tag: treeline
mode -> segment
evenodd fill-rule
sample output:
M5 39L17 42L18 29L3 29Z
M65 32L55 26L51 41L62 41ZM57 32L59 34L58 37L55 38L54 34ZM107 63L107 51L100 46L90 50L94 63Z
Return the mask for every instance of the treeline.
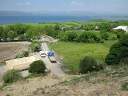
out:
M105 40L116 40L117 39L117 35L113 33L106 32L92 31L77 32L71 31L65 31L67 32L63 32L58 35L60 36L58 36L61 41L67 41L82 42L86 42L91 43L95 42L100 43L104 41Z
M28 41L32 40L39 39L41 35L45 34L51 36L55 38L59 38L61 40L66 41L70 41L87 42L103 42L101 41L106 40L120 38L120 36L125 32L121 31L123 30L115 31L111 29L121 24L119 23L121 22L113 22L89 23L77 23L77 25L72 23L70 24L69 22L68 24L64 23L60 23L44 24L20 24L2 25L0 27L0 41L14 41L19 40L19 41L23 40ZM126 21L124 24L125 25L127 25ZM123 24L123 21L120 23Z
M52 37L56 37L59 31L58 30L57 25L51 26L53 25L44 25L46 26L42 25L38 24L40 25L35 25L19 24L14 24L12 25L1 25L0 28L0 41L12 41L16 40L15 41L17 40L22 41L22 40L26 41L27 39L27 41L40 38L40 37L42 34L46 34L52 36Z

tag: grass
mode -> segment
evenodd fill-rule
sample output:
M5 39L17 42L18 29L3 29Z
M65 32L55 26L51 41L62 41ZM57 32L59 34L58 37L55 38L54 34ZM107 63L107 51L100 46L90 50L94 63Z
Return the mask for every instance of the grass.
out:
M104 43L84 43L68 42L62 42L60 41L56 43L50 45L50 48L56 51L58 54L64 58L64 64L73 72L78 72L79 70L79 64L81 59L85 56L91 56L95 58L99 61L102 61L103 62L105 58L106 55L108 54L110 46L117 41L107 41Z

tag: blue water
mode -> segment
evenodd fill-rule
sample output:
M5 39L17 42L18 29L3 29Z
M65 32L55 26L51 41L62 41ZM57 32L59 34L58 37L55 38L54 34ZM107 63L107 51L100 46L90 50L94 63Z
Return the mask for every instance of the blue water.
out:
M50 22L58 22L73 21L84 21L91 20L91 18L87 16L0 16L0 24L4 24L19 23L35 23Z

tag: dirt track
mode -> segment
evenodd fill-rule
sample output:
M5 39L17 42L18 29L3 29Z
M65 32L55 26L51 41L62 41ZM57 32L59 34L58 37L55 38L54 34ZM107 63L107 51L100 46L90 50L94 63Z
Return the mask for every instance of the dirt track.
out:
M48 60L48 56L44 58L41 58L41 60L43 60L46 65L47 68L50 69L51 73L54 75L58 76L58 77L62 76L66 75L65 74L61 68L61 64L58 60L57 63L51 63L49 59ZM49 51L49 49L47 43L42 43L41 47L42 51Z
M16 54L24 50L27 50L29 43L27 42L6 42L4 43L0 43L0 62L4 62L6 60L15 58Z

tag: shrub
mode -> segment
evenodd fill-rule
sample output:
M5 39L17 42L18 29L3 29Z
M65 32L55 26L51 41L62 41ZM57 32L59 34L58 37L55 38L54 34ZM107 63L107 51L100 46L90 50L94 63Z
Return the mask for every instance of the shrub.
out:
M112 46L110 49L110 51L108 55L106 56L105 61L108 65L115 64L119 63L120 61L121 54L120 51L120 46L122 46L118 43L117 43L113 45Z
M16 81L20 79L21 77L19 73L17 72L19 71L14 70L10 70L6 72L3 77L4 83L11 83Z
M128 57L126 58L124 58L120 60L120 64L128 64Z
M100 37L98 32L82 32L81 34L80 32L79 38L79 42L101 42L101 37Z
M45 69L46 69L44 62L40 60L34 62L30 65L29 72L32 73L36 74L45 73Z
M77 37L77 36L76 32L68 32L67 37L69 42L70 41L75 41Z
M80 64L79 69L80 67L80 73L84 74L85 73L94 71L98 71L103 68L102 67L102 66L97 64L97 62L94 58L87 56L80 62Z
M121 87L122 90L128 91L128 82L124 82Z
M128 58L128 35L124 35L119 41L120 42L115 43L110 49L109 54L106 56L105 61L106 63L110 65L115 64L119 64L122 59L127 58Z
M117 38L121 38L125 33L125 31L121 30L114 30L113 33L117 35Z
M109 36L108 32L101 32L101 38L105 40L108 40Z
M29 56L29 52L27 51L23 51L23 53L22 53L24 57L28 57Z
M27 57L29 56L29 52L27 51L23 51L22 53L18 53L16 56L16 58L20 58Z
M116 40L117 39L117 35L113 33L107 32L101 32L101 38L105 40Z
M60 40L65 41L71 41L84 42L88 42L86 43L91 42L99 42L97 43L102 42L102 39L99 32L94 32L96 31L90 32L86 31L88 32L75 32L71 31L68 31L64 32L62 34L62 31L59 35Z
M32 41L31 45L30 46L31 50L34 52L38 52L40 49L41 43L37 41Z

